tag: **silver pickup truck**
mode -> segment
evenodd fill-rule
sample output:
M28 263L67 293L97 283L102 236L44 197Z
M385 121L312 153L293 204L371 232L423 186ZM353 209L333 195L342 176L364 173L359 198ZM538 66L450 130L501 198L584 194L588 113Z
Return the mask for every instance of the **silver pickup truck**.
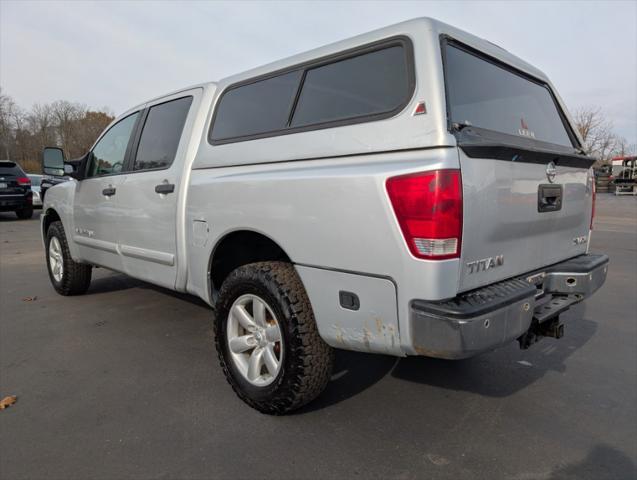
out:
M282 414L315 399L330 379L334 348L399 356L420 355L450 359L471 357L517 339L523 349L543 337L563 336L559 315L597 290L606 280L608 256L588 253L594 206L593 160L582 151L582 142L564 105L548 78L539 70L492 43L430 18L408 21L288 58L217 82L190 87L138 105L114 120L83 159L67 162L60 149L46 148L42 157L45 174L70 174L74 179L51 188L46 196L41 225L50 280L62 295L83 294L89 289L92 266L105 267L170 289L199 296L214 309L215 340L222 369L238 396L260 412Z

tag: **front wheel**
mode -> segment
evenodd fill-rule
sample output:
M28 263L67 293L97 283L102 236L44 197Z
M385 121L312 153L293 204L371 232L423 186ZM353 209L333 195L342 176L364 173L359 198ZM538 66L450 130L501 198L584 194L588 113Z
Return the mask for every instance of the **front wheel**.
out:
M293 265L282 262L259 262L240 267L233 271L223 284L216 310L215 327L215 342L221 366L228 381L236 393L244 402L263 413L272 414L283 414L298 408L316 398L326 386L331 375L333 356L332 350L319 335L310 303L306 293Z
M84 294L88 290L91 280L92 267L89 265L78 263L73 260L70 254L63 226L59 220L52 223L47 231L46 240L46 255L48 272L52 284L57 292L64 296Z

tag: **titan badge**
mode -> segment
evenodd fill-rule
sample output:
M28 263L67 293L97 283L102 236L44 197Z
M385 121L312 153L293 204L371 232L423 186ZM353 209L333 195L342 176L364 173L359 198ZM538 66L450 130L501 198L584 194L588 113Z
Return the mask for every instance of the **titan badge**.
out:
M496 256L469 262L466 264L470 274L486 271L495 268L499 267L503 265L504 261L503 255L498 255Z
M90 238L94 237L94 231L92 230L81 228L76 227L75 230L75 232L79 235L85 236Z

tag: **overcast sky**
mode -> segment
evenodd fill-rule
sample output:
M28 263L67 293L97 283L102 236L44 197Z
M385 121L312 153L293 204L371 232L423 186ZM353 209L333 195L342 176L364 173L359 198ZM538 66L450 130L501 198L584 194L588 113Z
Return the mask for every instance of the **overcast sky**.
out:
M198 2L106 1L40 2L0 0L0 86L22 106L62 99L80 102L93 107L107 107L116 114L151 97L192 84L213 80L300 52L380 27L418 16L431 16L492 41L540 68L552 79L571 111L581 106L600 106L614 122L616 132L633 143L637 143L637 1L543 2L539 1L463 2Z

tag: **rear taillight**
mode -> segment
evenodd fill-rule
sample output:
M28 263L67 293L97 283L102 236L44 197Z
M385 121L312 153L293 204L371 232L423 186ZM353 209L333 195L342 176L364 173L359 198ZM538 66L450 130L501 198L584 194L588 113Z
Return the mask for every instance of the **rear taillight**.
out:
M462 229L462 186L460 170L438 170L389 178L386 182L387 191L394 211L404 237L412 254L418 258L438 260L460 257Z
M18 177L17 180L18 185L24 186L28 186L31 185L31 182L29 178L27 177Z
M591 211L590 230L594 229L593 228L593 222L595 214L596 193L596 188L594 180L592 183L592 206Z

